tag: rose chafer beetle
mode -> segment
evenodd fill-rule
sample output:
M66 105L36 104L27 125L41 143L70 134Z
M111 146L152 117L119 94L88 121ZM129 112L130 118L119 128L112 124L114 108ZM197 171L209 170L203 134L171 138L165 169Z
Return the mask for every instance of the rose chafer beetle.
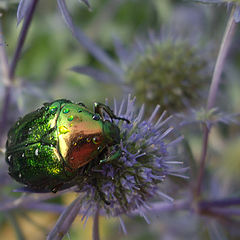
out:
M6 160L9 166L9 174L17 181L27 185L27 188L36 191L49 191L56 192L72 185L71 180L75 178L81 168L91 161L99 158L100 154L110 147L119 145L120 141L120 131L117 125L113 121L113 119L123 120L129 123L127 119L116 116L110 108L104 104L98 103L94 103L94 112L90 111L83 103L76 104L64 99L60 99L50 103L45 103L43 107L26 115L22 118L18 120L8 133L8 139L6 145ZM103 162L112 160L117 157L121 156L121 149L112 156L102 159L98 162ZM104 119L103 111L110 117L111 121Z

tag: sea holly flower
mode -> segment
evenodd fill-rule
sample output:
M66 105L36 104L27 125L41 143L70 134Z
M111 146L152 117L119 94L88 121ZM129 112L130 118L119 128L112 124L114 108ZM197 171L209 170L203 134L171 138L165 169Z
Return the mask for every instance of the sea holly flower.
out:
M139 102L145 102L147 109L149 115L154 108L158 103L163 109L167 109L169 113L181 112L190 107L196 106L203 98L206 90L207 82L210 77L211 58L209 52L207 54L203 47L196 47L196 41L186 40L179 38L175 40L171 37L152 33L147 40L140 39L132 46L128 48L123 47L121 43L117 41L115 43L116 53L119 58L119 74L113 73L112 68L108 68L109 73L98 70L88 66L74 66L72 70L81 74L85 74L99 81L116 83L122 86L127 85L136 96Z
M170 39L167 39L162 41L156 40L152 43L142 44L143 48L139 52L131 63L126 67L125 74L126 80L130 86L132 86L137 97L140 101L144 101L147 105L152 107L157 104L171 112L178 112L183 110L188 106L192 106L198 102L203 96L204 86L206 86L207 79L209 79L208 73L209 63L208 59L200 53L200 49L193 46L189 41L179 40L174 41Z
M148 209L150 201L154 199L165 198L172 200L173 199L160 191L160 186L168 175L172 175L186 178L182 173L187 169L179 167L179 162L175 160L171 148L181 140L182 136L172 141L168 140L168 136L174 129L168 126L171 117L165 117L167 112L163 112L161 116L157 119L160 106L157 106L150 117L146 120L143 119L144 113L144 105L137 112L135 108L135 98L133 99L129 96L126 102L124 99L118 108L114 101L114 113L118 116L128 119L130 123L122 121L115 121L120 130L120 135L121 139L120 146L109 147L108 151L103 154L84 167L78 177L74 180L80 194L78 201L79 206L81 206L82 219L86 219L94 214L98 211L103 215L111 217L119 217L123 214L129 214L136 210L140 215L144 216L144 210ZM106 162L100 160L104 159L112 159ZM120 147L121 154L115 154L119 152Z
M148 120L143 120L144 110L144 105L137 113L135 110L135 99L131 99L129 95L127 103L123 100L118 110L115 102L114 111L116 115L130 120L131 124L120 121L116 124L120 127L121 139L120 147L122 155L112 161L104 162L100 164L92 163L93 166L77 180L80 192L85 193L81 203L87 210L86 216L94 212L97 206L101 208L105 215L116 216L120 214L127 213L146 205L148 200L159 194L162 195L159 191L159 184L163 182L167 175L172 175L177 174L175 168L171 168L172 157L169 150L172 145L177 143L182 137L172 142L167 142L167 136L173 131L173 127L168 127L168 122L171 117L164 119L165 111L157 121L154 121L160 109L158 105ZM115 155L118 150L115 146L113 149L109 149L108 158ZM107 156L102 156L100 158L104 158Z
M78 66L73 67L72 70L82 74L86 74L100 81L109 82L124 83L131 87L139 102L145 102L147 107L147 111L152 111L157 104L160 104L163 109L168 109L170 113L183 111L186 107L193 106L200 101L198 99L203 99L205 87L208 79L210 78L209 73L210 60L201 54L199 49L195 48L190 42L181 40L175 41L169 39L162 41L157 40L152 44L151 42L142 44L141 47L135 46L134 50L130 51L126 54L122 53L127 50L120 49L121 53L119 54L122 65L122 76L111 76L110 74L104 73L90 67Z

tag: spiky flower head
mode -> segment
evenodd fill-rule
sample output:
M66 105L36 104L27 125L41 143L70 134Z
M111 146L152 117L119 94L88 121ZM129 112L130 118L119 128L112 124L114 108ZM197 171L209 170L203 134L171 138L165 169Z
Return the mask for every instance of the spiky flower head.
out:
M110 216L117 216L121 214L128 213L134 210L147 207L147 203L153 198L159 196L165 196L159 189L159 185L163 182L167 175L177 175L177 169L173 165L178 162L172 161L173 157L169 151L170 147L181 139L181 137L171 142L167 142L166 137L174 128L166 126L170 118L164 119L165 111L156 122L155 119L159 110L158 105L148 120L143 120L144 110L144 106L137 112L134 105L135 100L129 97L127 102L122 101L118 110L115 102L114 111L116 115L131 120L130 124L122 121L116 122L121 132L121 140L120 147L122 154L113 160L108 162L101 162L100 160L107 157L114 157L119 149L115 146L110 148L104 154L84 168L80 176L77 180L77 184L82 195L80 204L85 211L84 216L89 216L94 214L98 208L102 214Z
M194 106L202 97L204 88L209 77L207 73L208 72L209 62L200 52L197 48L187 41L179 40L174 41L170 39L167 39L163 41L156 40L151 44L147 44L144 48L127 67L126 72L126 77L128 82L133 88L138 100L145 103L152 110L156 104L160 104L163 109L167 109L171 112L179 112L183 110L188 106Z

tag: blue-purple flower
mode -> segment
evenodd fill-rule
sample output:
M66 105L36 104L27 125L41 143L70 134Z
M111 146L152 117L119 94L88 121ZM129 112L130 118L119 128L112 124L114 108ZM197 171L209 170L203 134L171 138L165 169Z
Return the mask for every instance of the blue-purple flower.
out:
M120 146L122 153L120 157L109 162L101 163L98 158L87 166L87 171L83 170L76 182L82 195L80 202L81 208L84 209L84 218L93 215L97 209L100 209L101 214L109 216L118 216L122 214L127 214L137 209L139 210L147 208L150 200L164 195L159 189L159 184L161 184L168 175L178 175L178 171L173 165L179 165L179 162L173 161L173 157L170 150L171 146L181 140L181 136L173 141L168 140L167 136L174 130L167 125L171 117L165 118L166 112L161 115L160 118L156 119L160 108L158 105L148 120L143 120L144 112L144 106L141 107L139 111L135 111L135 99L131 99L129 95L127 102L123 100L119 108L114 103L114 111L116 115L130 120L131 124L121 121L117 122L121 132L121 141ZM109 149L108 157L115 154L117 150L115 146ZM99 157L104 159L104 156Z

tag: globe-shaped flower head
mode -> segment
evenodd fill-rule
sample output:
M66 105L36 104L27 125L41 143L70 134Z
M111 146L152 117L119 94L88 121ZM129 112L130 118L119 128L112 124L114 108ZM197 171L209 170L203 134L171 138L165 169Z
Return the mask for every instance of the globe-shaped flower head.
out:
M163 109L166 109L171 112L182 111L188 106L194 106L203 96L204 88L209 77L207 73L209 65L209 61L201 54L200 50L193 46L190 42L182 40L175 40L167 39L162 41L156 40L152 43L142 44L144 47L126 67L125 74L127 81L132 87L135 94L138 100L145 103L152 110L156 104L160 104Z
M82 172L76 181L80 192L82 193L81 204L82 208L85 209L85 215L89 216L95 213L96 209L100 209L102 214L110 216L117 216L121 214L130 213L134 210L139 210L146 208L150 200L156 197L165 195L159 190L159 186L168 175L178 175L178 168L173 167L177 162L172 160L173 158L169 150L176 143L182 138L180 137L171 142L166 140L167 136L174 128L166 126L170 118L164 119L165 111L157 121L155 121L160 107L158 105L148 120L143 120L144 110L144 106L137 112L134 105L135 100L129 97L127 102L122 102L119 108L115 104L114 111L116 115L130 120L130 123L122 121L115 121L120 130L120 135L121 139L120 146L109 147L105 153L82 169ZM113 161L105 162L101 162L101 159L109 158L114 157ZM120 147L122 154L117 154Z

